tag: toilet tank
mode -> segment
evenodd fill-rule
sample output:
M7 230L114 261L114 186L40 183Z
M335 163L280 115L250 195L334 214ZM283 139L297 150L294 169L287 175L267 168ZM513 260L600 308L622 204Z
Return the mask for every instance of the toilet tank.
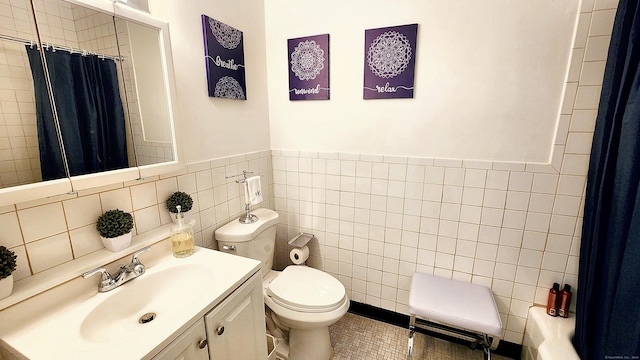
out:
M251 213L259 217L257 222L250 224L244 224L235 219L216 230L214 236L218 243L219 250L225 252L262 261L262 276L266 276L272 268L275 250L276 228L279 217L275 211L268 209L257 209Z

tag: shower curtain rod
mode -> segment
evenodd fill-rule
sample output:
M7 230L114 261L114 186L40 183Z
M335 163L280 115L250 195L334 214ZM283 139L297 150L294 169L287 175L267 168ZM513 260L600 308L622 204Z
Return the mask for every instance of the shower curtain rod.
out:
M50 46L53 51L58 50L62 50L67 51L71 53L76 53L81 54L84 56L90 55L94 55L100 58L104 59L108 59L116 61L124 61L124 56L115 56L92 52L87 50L68 47L45 42L42 46L47 50ZM15 42L19 42L33 47L38 45L38 43L34 41L6 35L0 34L0 39L2 39Z

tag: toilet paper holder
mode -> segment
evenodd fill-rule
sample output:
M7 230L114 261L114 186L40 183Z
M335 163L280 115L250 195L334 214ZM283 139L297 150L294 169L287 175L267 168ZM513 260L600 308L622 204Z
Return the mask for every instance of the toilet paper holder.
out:
M315 236L312 234L301 232L290 240L289 240L288 244L294 247L303 247Z

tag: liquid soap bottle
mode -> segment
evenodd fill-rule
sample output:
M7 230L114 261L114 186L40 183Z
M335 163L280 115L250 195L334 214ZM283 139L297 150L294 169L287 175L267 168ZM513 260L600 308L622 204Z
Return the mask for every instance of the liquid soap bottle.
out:
M193 230L190 224L184 222L184 215L181 211L181 206L176 206L178 211L177 216L178 224L171 227L171 234L172 252L175 257L180 258L188 257L193 254L195 246L194 239Z
M558 316L566 318L569 316L569 312L571 301L572 294L571 291L571 287L569 284L565 284L563 290L560 291L560 295L558 309Z
M558 315L557 310L558 312L558 300L560 295L559 294L560 289L559 288L559 283L554 283L552 288L550 289L548 297L547 309L546 310L547 314L554 317Z

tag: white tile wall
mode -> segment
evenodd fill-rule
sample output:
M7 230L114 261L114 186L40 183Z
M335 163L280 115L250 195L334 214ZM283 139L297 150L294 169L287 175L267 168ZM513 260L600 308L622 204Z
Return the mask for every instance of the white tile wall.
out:
M278 234L277 267L282 268L289 263L286 240L300 231L315 233L310 264L333 274L345 284L353 300L403 313L407 312L407 293L411 274L417 270L489 285L494 291L501 305L507 340L521 342L526 306L534 303L536 292L545 293L548 289L548 280L569 281L566 273L584 185L584 176L562 176L555 174L514 171L466 169L457 167L435 166L435 160L419 159L429 164L412 166L410 175L407 167L394 167L400 174L391 173L391 163L347 159L345 165L323 160L324 154L300 155L274 151L274 201L282 219ZM328 171L356 168L361 169L358 183L372 186L342 187L339 182L333 183ZM310 214L301 212L296 194L313 193L309 202ZM573 188L565 183L581 187L578 196L557 194L559 189ZM308 176L329 181L313 181L302 186L299 180ZM296 163L314 163L315 167L295 167ZM570 275L575 275L574 258ZM310 216L310 220L303 226L303 219ZM421 189L408 192L400 189ZM406 158L407 162L419 160Z
M171 222L165 203L166 198L174 191L180 190L191 194L194 199L192 214L197 221L194 230L198 246L215 247L213 235L216 228L239 216L244 207L244 192L240 192L240 186L231 179L226 179L225 175L234 175L244 170L252 171L262 176L262 184L265 201L258 206L272 208L271 151L264 151L201 162L188 168L196 169L162 177L112 185L102 189L92 189L76 194L66 195L34 202L2 207L0 211L0 244L16 252L18 259L18 268L14 275L15 280L19 280L103 248L95 227L97 217L105 211L116 208L133 213L136 233L142 233ZM224 196L214 198L211 188L223 188ZM206 192L211 192L211 199L201 200Z

